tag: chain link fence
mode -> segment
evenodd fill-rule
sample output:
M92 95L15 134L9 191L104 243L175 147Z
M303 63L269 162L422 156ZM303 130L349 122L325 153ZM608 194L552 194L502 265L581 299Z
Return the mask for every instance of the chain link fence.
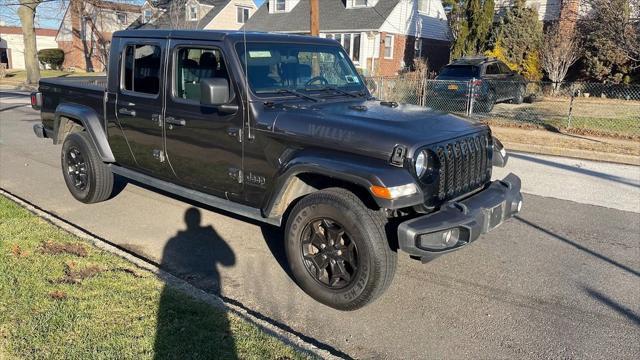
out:
M466 81L419 79L413 75L394 77L371 77L366 79L367 86L375 97L379 99L428 107L441 111L463 115L479 120L506 125L515 125L519 126L534 125L553 130L563 130L580 133L628 138L640 137L640 85L603 84L595 83L566 83L474 80Z

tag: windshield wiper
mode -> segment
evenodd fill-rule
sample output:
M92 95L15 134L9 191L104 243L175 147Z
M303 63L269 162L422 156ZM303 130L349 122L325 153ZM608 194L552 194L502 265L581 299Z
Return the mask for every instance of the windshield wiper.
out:
M297 91L286 88L282 88L277 90L274 92L281 94L289 94L294 95L298 97L316 102L318 102L322 100L309 95L307 95Z
M305 88L305 91L311 91L315 90L318 91L333 91L340 94L349 96L354 97L361 97L365 95L363 92L353 93L340 89L334 86L325 86L323 87L319 87Z

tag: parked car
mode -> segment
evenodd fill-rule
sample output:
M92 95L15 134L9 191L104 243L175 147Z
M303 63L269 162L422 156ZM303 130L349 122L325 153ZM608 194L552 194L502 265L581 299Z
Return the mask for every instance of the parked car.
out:
M505 64L497 59L486 57L464 57L454 61L442 68L436 80L429 91L432 98L432 104L443 104L447 105L447 101L468 106L467 102L472 98L474 110L484 112L491 112L495 103L509 101L516 104L522 103L526 92L526 81L522 76L513 71Z
M135 30L113 33L107 78L53 78L40 80L39 91L32 94L32 107L41 110L42 122L34 126L35 134L62 145L61 163L64 180L73 197L84 203L96 203L110 198L115 173L158 189L285 229L285 248L291 272L301 288L318 301L340 310L356 310L382 295L394 276L398 250L424 261L463 248L520 211L522 204L519 179L514 173L499 181L491 181L492 166L504 166L507 154L487 126L477 122L415 106L381 101L372 98L344 49L334 40L304 36L212 31Z

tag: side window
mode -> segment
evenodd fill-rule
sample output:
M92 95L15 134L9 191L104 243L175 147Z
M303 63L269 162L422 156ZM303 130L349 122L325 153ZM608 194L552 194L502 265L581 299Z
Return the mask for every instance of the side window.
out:
M512 73L511 69L505 64L503 63L498 63L500 70L501 73L504 74L508 74Z
M500 74L500 71L498 66L497 63L492 63L487 66L485 74L489 75L493 75Z
M121 88L128 91L156 95L159 93L160 79L161 55L161 51L160 47L153 45L130 45L125 48L123 63L122 80Z
M220 77L228 79L228 74L223 61L222 54L218 49L206 48L183 48L178 48L174 53L175 70L173 77L173 97L186 100L196 103L200 103L201 98L200 91L200 83L202 79Z

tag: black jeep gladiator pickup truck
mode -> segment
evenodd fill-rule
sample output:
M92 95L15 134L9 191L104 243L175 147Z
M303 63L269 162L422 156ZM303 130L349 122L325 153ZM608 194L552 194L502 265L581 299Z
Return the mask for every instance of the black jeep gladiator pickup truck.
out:
M354 310L371 302L383 293L394 277L398 250L424 261L465 246L521 210L520 178L512 174L500 181L491 181L492 165L504 166L506 154L487 126L471 120L415 106L373 99L344 49L334 40L294 35L209 31L133 30L113 33L107 77L43 79L31 99L33 107L41 110L42 122L33 127L36 135L62 145L61 163L64 179L73 197L87 204L110 198L115 174L208 205L285 228L285 247L291 272L301 288L318 301L340 310Z

